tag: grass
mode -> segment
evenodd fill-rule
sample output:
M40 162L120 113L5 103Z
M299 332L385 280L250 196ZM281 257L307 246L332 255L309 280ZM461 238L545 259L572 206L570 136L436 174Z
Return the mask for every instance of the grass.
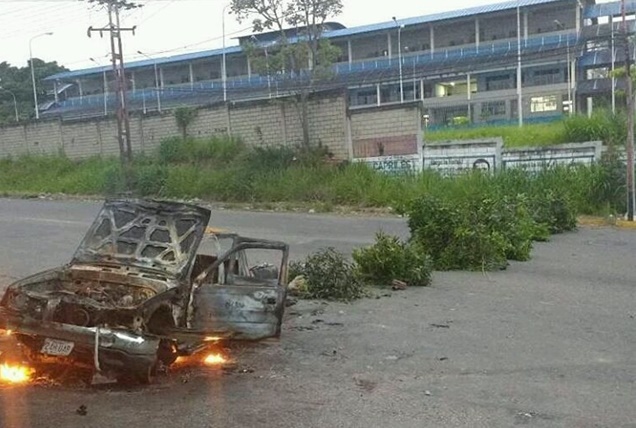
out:
M579 115L569 117L559 121L540 124L526 124L521 128L515 125L505 125L501 126L489 125L470 127L451 127L434 130L427 132L424 138L425 142L436 142L454 140L486 139L499 137L503 138L504 146L508 148L546 146L578 142L601 141L609 145L622 145L626 138L626 119L622 113L613 114L609 111L599 110L590 117Z
M426 133L425 142L438 142L452 140L461 140L484 139L502 137L506 147L546 146L567 143L565 128L562 121L543 124L532 124L526 125L522 128L513 125L497 126L488 126L465 128L444 128Z
M298 151L288 148L270 148L248 149L239 142L223 139L185 141L172 139L164 142L156 154L136 158L133 167L135 196L186 199L196 198L220 202L256 204L300 205L309 206L320 212L331 211L337 206L347 206L355 208L393 208L399 212L412 200L424 194L452 194L466 198L480 193L484 186L504 186L519 194L538 187L557 188L570 195L579 213L598 214L605 215L623 209L624 201L622 186L624 178L620 167L612 164L552 170L533 177L513 171L503 172L491 177L472 173L456 178L444 178L434 172L428 171L418 175L390 176L375 172L363 164L331 165L322 162L323 153L319 151ZM124 190L120 165L117 159L92 158L76 162L60 156L27 156L0 161L0 194L25 194L114 195Z

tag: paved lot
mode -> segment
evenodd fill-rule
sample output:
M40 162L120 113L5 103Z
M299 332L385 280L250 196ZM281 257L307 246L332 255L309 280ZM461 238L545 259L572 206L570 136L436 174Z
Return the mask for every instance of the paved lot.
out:
M636 427L636 277L635 270L636 232L607 229L584 229L536 246L532 262L512 264L508 271L492 273L435 273L433 287L396 292L348 305L304 302L288 310L281 341L233 351L240 369L232 372L179 370L150 387L131 390L104 387L88 389L53 387L0 388L1 427L179 427L508 427L518 425L538 427ZM0 282L67 261L100 204L96 203L0 200ZM250 235L288 240L295 258L320 247L333 246L344 251L371 241L379 227L390 233L407 233L402 219L393 219L214 211L212 224ZM88 408L86 417L74 412L82 404Z

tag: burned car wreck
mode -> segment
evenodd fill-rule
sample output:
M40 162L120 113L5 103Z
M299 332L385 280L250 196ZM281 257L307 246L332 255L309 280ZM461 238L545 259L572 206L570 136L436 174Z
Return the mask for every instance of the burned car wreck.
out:
M30 365L36 367L49 363L66 364L113 378L149 382L158 366L172 364L178 356L192 354L212 340L257 340L280 335L286 293L288 250L286 243L240 237L236 234L206 233L211 211L197 206L179 203L138 200L107 200L68 265L29 276L9 286L0 303L0 328L12 331ZM267 263L250 264L253 255Z

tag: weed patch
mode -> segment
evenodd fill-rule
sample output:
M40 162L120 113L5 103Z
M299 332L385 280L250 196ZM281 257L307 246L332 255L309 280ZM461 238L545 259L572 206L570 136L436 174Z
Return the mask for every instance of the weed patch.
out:
M380 232L376 236L376 241L374 245L354 250L353 256L356 266L357 275L366 283L374 285L390 285L393 280L400 280L411 286L426 286L430 284L433 264L425 249L419 247L417 242L403 242L397 237L391 236Z
M362 297L367 293L364 284L356 277L354 266L348 262L345 256L332 248L328 248L308 256L304 261L290 263L290 278L304 277L306 286L300 292L302 297L316 299L351 301Z

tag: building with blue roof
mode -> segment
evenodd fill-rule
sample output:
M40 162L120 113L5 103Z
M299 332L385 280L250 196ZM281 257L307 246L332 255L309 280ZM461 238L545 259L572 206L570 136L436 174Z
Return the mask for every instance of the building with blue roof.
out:
M403 102L421 101L431 125L445 125L459 120L474 123L516 120L520 104L526 120L553 118L572 111L585 111L597 100L606 100L619 84L609 77L609 69L624 58L624 49L619 53L614 40L618 30L615 18L623 13L618 1L598 4L593 0L518 0L348 28L336 22L325 24L323 36L340 49L341 54L329 78L310 88L315 91L339 89L347 91L350 108L363 108ZM256 73L243 49L246 43L252 43L266 57L278 45L279 33L272 32L238 37L238 46L143 60L126 63L129 111L144 113L186 105L206 105L223 102L225 93L229 102L278 97L294 94L311 82L306 74ZM43 115L73 118L113 114L115 110L111 67L107 66L70 71L47 77L55 97L43 106ZM636 11L636 0L627 0L625 12L632 17ZM285 35L292 43L301 36L293 29ZM226 58L227 84L223 86L223 52Z

